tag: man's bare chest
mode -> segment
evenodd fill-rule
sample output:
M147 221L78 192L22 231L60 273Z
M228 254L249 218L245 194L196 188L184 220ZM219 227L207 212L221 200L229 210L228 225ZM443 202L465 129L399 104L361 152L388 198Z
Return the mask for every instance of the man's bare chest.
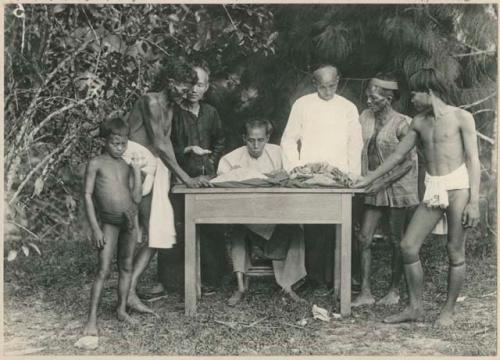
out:
M459 127L456 120L452 117L449 116L436 119L433 117L427 117L422 120L418 130L421 140L424 145L433 145L460 142L460 134Z

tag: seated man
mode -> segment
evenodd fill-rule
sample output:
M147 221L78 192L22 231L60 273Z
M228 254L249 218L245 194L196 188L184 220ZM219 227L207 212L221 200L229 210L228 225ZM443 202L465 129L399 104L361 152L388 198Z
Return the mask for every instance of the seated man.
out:
M277 282L286 293L295 301L303 301L292 289L292 285L306 276L304 243L303 230L297 225L236 225L231 233L231 257L238 284L238 289L228 301L229 305L234 306L241 300L247 288L246 274L250 264L247 239L252 238L253 242L264 244L264 253L266 257L273 260L274 274ZM238 168L247 168L258 171L264 174L282 169L282 159L280 146L268 144L272 129L271 123L267 120L257 119L251 119L245 122L246 133L243 137L246 144L223 157L220 161L218 169L218 176Z

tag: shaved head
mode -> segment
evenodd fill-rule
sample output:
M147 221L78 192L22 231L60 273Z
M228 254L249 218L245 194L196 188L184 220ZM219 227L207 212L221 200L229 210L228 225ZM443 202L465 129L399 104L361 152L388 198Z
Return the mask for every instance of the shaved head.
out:
M332 80L336 80L338 76L338 72L337 68L331 65L323 65L319 67L313 72L313 80L319 82L327 82Z
M322 65L316 69L313 73L313 83L316 88L319 97L323 100L328 101L334 98L338 83L338 72L337 68L331 65Z

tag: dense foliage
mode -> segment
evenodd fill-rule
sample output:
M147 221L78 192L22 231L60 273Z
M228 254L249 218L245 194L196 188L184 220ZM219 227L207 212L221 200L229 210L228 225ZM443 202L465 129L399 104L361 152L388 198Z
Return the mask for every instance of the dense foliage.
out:
M268 115L276 127L274 141L278 140L286 122L291 103L299 96L310 91L309 72L316 64L327 62L336 63L343 74L339 92L363 108L363 86L368 78L381 71L396 71L401 79L403 95L397 107L411 115L405 81L417 68L433 66L443 72L455 87L453 101L474 113L479 134L483 177L483 194L492 199L496 192L496 78L497 8L493 5L232 5L68 5L33 5L10 5L5 8L5 182L8 222L17 230L25 250L30 240L58 236L73 237L82 222L80 195L83 164L100 149L95 130L103 119L114 114L125 114L139 95L158 87L155 79L164 58L182 56L194 61L202 59L208 63L214 76L239 66L244 70L241 86L231 90L237 97L250 87L257 89L258 99L250 112ZM494 205L492 201L485 209L485 232L494 231L495 221ZM239 113L218 109L229 118L224 119L228 127L238 127Z

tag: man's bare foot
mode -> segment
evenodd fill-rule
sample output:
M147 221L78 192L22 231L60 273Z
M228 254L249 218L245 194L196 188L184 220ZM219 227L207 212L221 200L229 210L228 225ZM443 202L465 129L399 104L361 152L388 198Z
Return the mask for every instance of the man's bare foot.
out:
M286 294L294 301L298 303L302 303L306 305L307 301L301 297L294 291L290 288L291 289L283 289Z
M453 325L454 323L454 315L452 312L446 311L442 311L438 317L434 324L434 327L448 327Z
M156 314L152 309L147 306L139 299L137 295L133 294L129 294L127 301L127 306L131 309L140 313L146 313L156 315Z
M399 303L400 298L399 293L398 293L394 291L389 291L384 297L377 302L377 305L394 305Z
M243 298L245 293L238 290L233 293L233 294L228 300L228 302L227 302L229 306L234 306L240 302Z
M372 305L375 303L375 299L373 297L370 293L366 294L361 293L352 301L351 306L353 307L357 307L365 305Z
M97 325L95 321L88 321L85 326L83 330L83 335L86 336L98 336L98 332Z
M138 324L137 320L134 319L127 313L125 311L117 310L117 316L118 320L125 322L132 325L136 325Z
M423 319L423 310L421 309L416 310L414 309L406 308L403 312L388 317L383 320L385 323L392 324L406 322L415 322L422 321Z

